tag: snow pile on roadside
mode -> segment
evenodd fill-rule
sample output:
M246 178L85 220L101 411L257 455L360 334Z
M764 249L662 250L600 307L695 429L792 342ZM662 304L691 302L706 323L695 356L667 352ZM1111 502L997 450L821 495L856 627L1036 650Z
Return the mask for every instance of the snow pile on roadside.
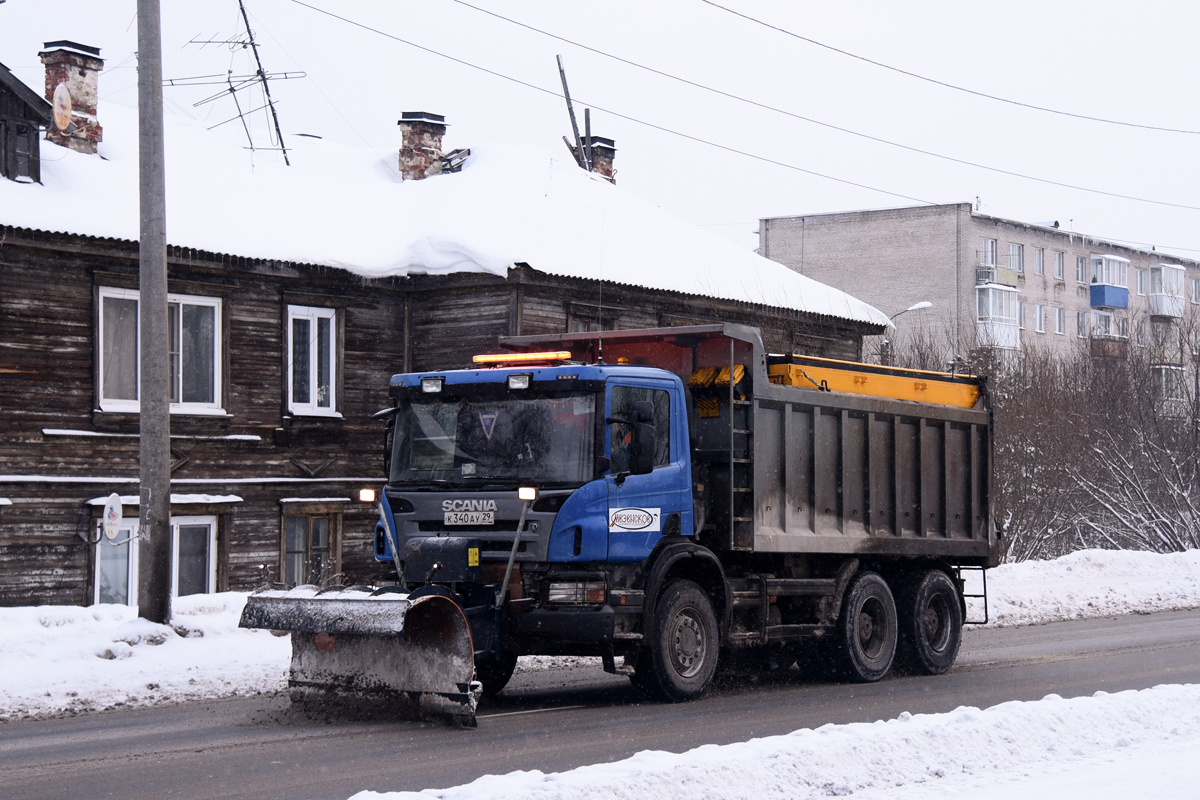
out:
M1200 686L1169 686L1065 700L1053 694L1037 702L1009 702L985 710L963 707L946 714L914 715L905 713L890 721L826 726L724 746L708 745L680 754L646 750L620 762L592 765L557 774L527 771L485 776L464 786L418 792L358 793L350 800L464 800L512 798L523 800L555 800L559 798L684 798L707 797L790 800L869 793L881 797L904 797L908 788L938 782L986 787L1000 774L1018 774L1038 765L1076 762L1130 748L1200 750Z
M137 618L135 610L124 606L98 605L86 608L61 606L0 608L0 676L0 720L279 691L285 687L290 654L289 638L236 628L246 596L241 593L190 596L177 599L172 627L158 626ZM1136 552L1081 551L1053 561L1004 565L987 574L992 626L1039 624L1059 620L1200 607L1200 551L1164 555ZM599 670L599 659L524 656L517 667L521 671L592 666Z
M0 720L52 714L69 714L110 708L279 691L285 686L290 641L264 632L237 629L246 594L228 593L183 597L175 600L172 626L158 625L137 617L135 608L115 605L0 608L0 628L5 632L0 647Z
M1200 607L1200 550L1166 554L1132 551L1083 550L1049 561L1032 561L1002 565L987 573L990 628L1038 624L1056 621L1186 609Z

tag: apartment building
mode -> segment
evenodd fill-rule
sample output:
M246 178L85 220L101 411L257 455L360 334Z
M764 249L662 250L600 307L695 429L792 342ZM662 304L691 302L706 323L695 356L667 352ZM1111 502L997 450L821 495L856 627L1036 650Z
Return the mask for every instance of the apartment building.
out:
M917 303L929 300L933 307L895 319L898 340L920 329L927 339L945 343L946 357L967 357L977 348L990 348L1005 354L1039 350L1067 355L1082 350L1097 358L1126 357L1130 347L1142 347L1158 372L1165 397L1183 393L1185 352L1197 350L1194 334L1200 321L1200 262L1107 241L1061 229L1059 222L1025 223L978 213L967 203L761 219L760 254L860 298L894 316Z

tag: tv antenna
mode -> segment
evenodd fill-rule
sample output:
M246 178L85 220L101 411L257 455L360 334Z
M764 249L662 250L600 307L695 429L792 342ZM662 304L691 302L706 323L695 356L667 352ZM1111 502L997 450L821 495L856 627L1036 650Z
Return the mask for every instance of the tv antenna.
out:
M255 73L246 75L233 75L231 70L225 75L206 75L164 80L164 86L207 85L224 85L226 88L193 104L198 107L228 96L233 100L237 111L237 115L210 127L209 130L240 119L251 150L262 149L276 149L282 153L286 165L291 166L279 121L275 103L271 95L269 84L271 80L305 78L305 72L282 72L268 73L264 68L253 31L250 25L244 0L238 0L240 13L246 32L229 39L203 39L193 38L189 43L203 47L212 44L225 45L233 49L249 49L254 59ZM261 110L268 110L278 147L274 148L256 147L247 118ZM244 111L237 93L257 85L261 87L265 101L256 107Z
M564 135L564 142L579 166L589 172L593 171L592 139L590 121L590 108L584 108L585 133L581 141L577 120L569 92L562 56L558 54L556 57L567 108L574 138L574 144Z

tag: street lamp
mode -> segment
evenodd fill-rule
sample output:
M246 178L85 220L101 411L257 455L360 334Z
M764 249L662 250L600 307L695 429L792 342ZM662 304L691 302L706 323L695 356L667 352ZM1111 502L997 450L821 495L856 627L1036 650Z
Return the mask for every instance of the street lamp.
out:
M932 307L933 303L929 301L920 301L907 308L888 316L891 323L890 328L895 328L894 320L898 317L908 312L924 310ZM893 356L891 343L886 334L885 334L881 344L880 360L883 365L891 365Z
M907 308L892 315L890 315L890 319L894 319L899 316L905 313L927 309L932 307L933 303L929 301L920 301Z

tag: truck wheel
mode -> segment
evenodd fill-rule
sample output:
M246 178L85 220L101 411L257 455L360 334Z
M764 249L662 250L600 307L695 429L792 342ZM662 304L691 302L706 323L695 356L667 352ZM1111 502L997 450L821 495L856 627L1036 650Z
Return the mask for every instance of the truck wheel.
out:
M837 638L844 668L851 679L863 682L874 682L884 677L892 665L897 643L897 611L891 592L882 577L872 572L861 572L852 582L846 594L838 624Z
M963 617L961 603L954 583L945 572L934 568L909 584L901 594L899 607L900 621L898 659L910 671L933 675L946 672L954 663L960 646Z
M639 661L638 673L641 677L644 666L649 667L650 674L636 681L665 699L676 703L700 697L708 688L716 671L719 649L717 621L709 598L699 586L692 581L680 580L669 584L657 603L652 641L648 643L649 664L644 665Z
M491 697L496 695L503 690L511 678L517 662L517 655L508 651L502 651L496 657L476 662L476 679L481 682L483 695Z

